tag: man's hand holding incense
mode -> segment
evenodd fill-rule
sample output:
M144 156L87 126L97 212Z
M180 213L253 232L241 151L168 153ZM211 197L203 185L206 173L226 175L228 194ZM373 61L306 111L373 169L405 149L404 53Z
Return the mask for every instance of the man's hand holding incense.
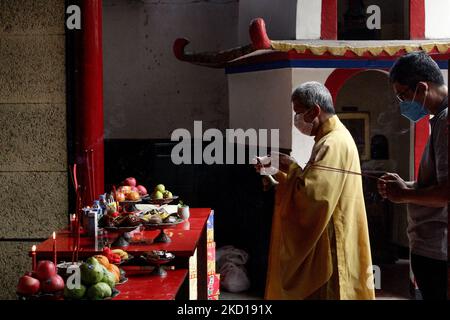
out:
M387 173L378 179L377 186L380 194L383 198L388 199L395 203L402 203L406 202L405 196L407 191L409 188L407 184L398 174L392 173Z

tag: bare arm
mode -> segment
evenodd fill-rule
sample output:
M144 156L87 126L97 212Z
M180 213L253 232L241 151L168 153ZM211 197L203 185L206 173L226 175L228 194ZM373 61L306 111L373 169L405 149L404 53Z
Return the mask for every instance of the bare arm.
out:
M379 192L383 198L386 198L395 203L410 203L432 207L443 207L447 205L449 199L448 182L443 183L426 188L416 188L414 182L410 181L407 182L403 180L397 174L389 173L380 178L378 182L378 188Z
M404 202L409 203L432 207L442 207L446 206L449 200L448 198L449 192L448 186L448 182L426 188L420 189L408 188L403 191L403 196Z

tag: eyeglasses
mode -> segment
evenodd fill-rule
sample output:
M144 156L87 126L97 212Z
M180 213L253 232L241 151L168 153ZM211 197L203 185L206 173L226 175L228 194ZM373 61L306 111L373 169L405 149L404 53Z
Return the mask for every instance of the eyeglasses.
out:
M399 102L403 102L404 100L403 96L406 92L410 90L408 87L407 89L406 89L400 93L396 95L396 96L399 101Z

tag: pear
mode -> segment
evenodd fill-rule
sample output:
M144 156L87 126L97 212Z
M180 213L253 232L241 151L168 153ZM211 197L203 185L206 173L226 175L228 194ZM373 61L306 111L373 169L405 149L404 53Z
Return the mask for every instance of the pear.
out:
M99 282L88 289L87 294L88 298L92 300L100 300L111 296L112 292L111 287L107 284L103 282Z
M163 193L159 191L155 191L153 197L155 199L163 199Z

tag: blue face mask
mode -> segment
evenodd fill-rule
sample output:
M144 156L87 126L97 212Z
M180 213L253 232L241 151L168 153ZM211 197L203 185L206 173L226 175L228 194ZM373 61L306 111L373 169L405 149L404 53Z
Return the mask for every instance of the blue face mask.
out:
M423 102L422 105L414 100L416 95L417 87L412 100L413 101L404 101L400 102L400 108L401 114L407 118L414 123L418 121L424 117L429 114L428 113L424 106L426 100L427 94L427 92Z

